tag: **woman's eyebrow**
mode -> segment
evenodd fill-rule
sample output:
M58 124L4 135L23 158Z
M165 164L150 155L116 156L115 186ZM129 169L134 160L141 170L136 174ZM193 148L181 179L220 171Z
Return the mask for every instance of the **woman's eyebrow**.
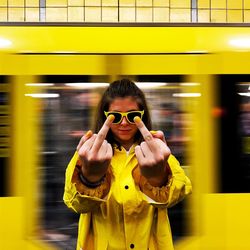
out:
M140 110L132 109L131 110L125 111L121 112L123 111L113 110L108 112L117 112L124 113L134 111L138 111Z

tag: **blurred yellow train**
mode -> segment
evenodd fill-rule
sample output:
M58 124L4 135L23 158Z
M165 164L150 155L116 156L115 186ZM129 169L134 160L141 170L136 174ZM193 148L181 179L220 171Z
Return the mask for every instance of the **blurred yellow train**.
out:
M163 130L174 153L193 182L193 194L178 206L169 210L176 250L250 250L249 234L250 230L250 75L250 26L228 26L168 25L160 24L148 25L110 24L106 26L94 24L72 26L64 24L14 25L0 26L0 220L0 249L8 250L17 249L61 249L69 250L74 249L77 226L77 216L66 209L62 202L64 171L79 139L84 131L91 127L94 108L104 87L117 78L128 77L136 81L145 92L150 104L155 129Z

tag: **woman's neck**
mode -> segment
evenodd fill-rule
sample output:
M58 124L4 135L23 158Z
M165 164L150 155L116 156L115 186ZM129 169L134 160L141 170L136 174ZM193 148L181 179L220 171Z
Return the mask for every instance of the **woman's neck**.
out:
M134 143L128 143L126 144L124 143L120 145L127 151L129 151L133 144Z

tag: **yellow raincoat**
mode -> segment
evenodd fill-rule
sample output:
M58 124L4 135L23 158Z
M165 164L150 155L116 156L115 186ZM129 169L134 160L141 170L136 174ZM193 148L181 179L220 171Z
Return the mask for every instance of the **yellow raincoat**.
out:
M173 250L173 245L171 231L167 212L167 208L175 204L191 192L191 184L188 178L173 155L170 155L168 162L172 172L167 185L163 187L154 187L149 184L145 178L140 175L138 164L134 151L134 145L128 153L124 148L114 148L114 154L105 181L97 188L88 188L81 183L78 176L79 167L77 165L79 162L77 151L67 167L65 184L64 201L67 206L80 214L78 233L77 250L129 250L133 249L142 250Z

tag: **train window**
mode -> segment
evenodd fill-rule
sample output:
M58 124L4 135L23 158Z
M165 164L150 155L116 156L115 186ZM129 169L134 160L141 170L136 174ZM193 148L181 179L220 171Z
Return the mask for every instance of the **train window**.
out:
M42 83L50 83L45 92L53 98L43 98L43 135L44 145L42 150L43 160L43 173L42 177L43 195L44 240L52 242L63 249L75 249L77 233L78 215L70 211L64 204L62 200L64 184L65 169L74 152L79 140L84 133L92 127L94 112L96 106L103 92L109 81L109 76L45 76ZM149 104L153 123L153 128L162 130L165 134L173 153L179 160L185 171L188 171L189 163L187 159L187 146L188 138L185 133L190 129L190 116L183 109L184 104L182 99L177 97L181 90L182 76L128 76L133 80L143 89ZM182 236L187 235L185 221L187 215L187 211L184 201L169 210L169 215L172 227L174 240L178 239ZM154 84L150 86L150 82Z
M10 150L10 96L10 85L8 82L7 76L0 76L0 197L7 196L9 195L7 184L8 173L7 169L8 169Z
M71 158L82 135L92 127L92 113L104 89L103 86L106 86L108 81L105 76L96 76L91 78L87 76L50 75L43 78L42 82L48 84L45 91L48 97L43 99L43 139L44 143L42 151L43 161L42 189L43 191L42 203L43 207L43 216L44 240L54 244L61 249L65 249L72 250L76 248L77 231L79 215L69 210L63 202L63 198L65 175L65 170ZM93 88L87 84L94 81L100 83L93 85L97 88Z
M250 192L250 75L224 75L219 77L220 93L220 104L223 110L220 122L220 129L221 139L220 143L221 175L220 173L221 192L229 193L246 192Z
M4 157L0 157L0 166L1 164L0 171L0 197L2 197L6 196L7 192L6 187L7 183L6 182L6 171L7 167L6 158Z

